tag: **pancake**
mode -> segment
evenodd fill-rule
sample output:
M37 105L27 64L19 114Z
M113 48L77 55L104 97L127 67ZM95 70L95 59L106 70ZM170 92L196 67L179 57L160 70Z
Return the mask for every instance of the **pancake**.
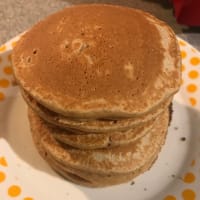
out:
M127 145L127 144L135 142L147 133L148 133L153 126L153 124L149 124L145 127L138 127L134 129L130 129L127 131L120 132L118 131L110 133L98 134L92 133L94 134L66 134L66 131L63 133L54 132L53 134L54 138L63 143L77 148L84 149L91 149L106 148L110 148L118 146Z
M83 121L67 118L61 115L51 111L46 108L33 99L32 97L22 90L22 95L25 100L30 107L42 118L46 121L60 127L72 132L80 134L83 133L104 133L116 131L126 131L130 129L130 128L134 128L140 126L146 126L146 124L151 122L155 120L164 110L166 110L171 102L172 98L167 99L166 101L162 103L159 107L154 110L146 115L142 116L138 116L137 118L133 118L114 120L106 120L102 119L98 120L88 120L90 121L83 120Z
M86 186L93 187L102 187L119 184L130 181L131 180L140 174L150 169L150 168L155 161L156 160L152 160L158 158L153 157L151 161L149 158L149 162L137 171L126 173L114 175L105 175L88 172L84 172L80 170L75 169L64 166L60 163L52 158L48 155L43 156L43 157L50 165L54 170L65 178L75 183Z
M90 133L84 134L82 133L78 134L78 133L75 134L72 132L65 130L53 125L46 122L37 115L37 113L30 109L29 111L30 113L30 120L42 121L42 123L44 123L48 130L48 132L51 132L54 138L58 140L60 142L71 146L76 148L83 149L90 149L107 148L111 148L115 146L120 146L135 142L137 140L143 136L150 131L156 122L151 121L146 124L144 125L146 126L140 126L133 129L130 129L126 131L118 131L98 134L96 133Z
M165 112L156 123L149 133L144 136L136 142L122 146L105 149L82 150L66 145L62 144L56 141L52 133L49 129L47 125L44 121L39 118L35 118L32 116L32 112L29 112L29 118L32 135L36 146L40 153L43 152L43 155L48 155L65 167L69 167L75 169L98 174L109 175L115 175L123 173L128 173L137 171L141 169L148 163L156 158L161 148L164 143L167 131L169 120L169 113L168 108Z
M53 111L67 117L72 118L90 119L99 118L120 118L135 117L146 114L158 106L164 101L172 96L179 89L181 77L180 72L180 53L174 32L164 23L147 13L142 11L126 7L97 4L91 4L89 5L81 5L63 9L63 10L48 17L37 24L26 33L22 37L14 49L12 55L13 71L18 84L29 94L41 104Z

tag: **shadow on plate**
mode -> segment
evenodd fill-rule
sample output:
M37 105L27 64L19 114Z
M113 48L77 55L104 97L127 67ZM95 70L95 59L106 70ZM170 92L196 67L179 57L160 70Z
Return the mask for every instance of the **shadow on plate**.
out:
M179 104L178 102L174 102L174 106L175 110L173 117L172 124L169 130L169 134L172 134L172 138L174 136L175 141L174 141L177 146L175 149L174 146L170 146L170 142L167 147L166 145L164 148L172 148L171 151L172 152L171 157L171 162L172 160L176 166L179 162L179 166L176 171L172 174L170 174L171 182L168 184L160 191L156 194L144 200L159 200L167 195L177 194L177 196L181 195L182 191L182 187L181 187L184 183L183 178L185 174L189 171L193 171L194 168L192 168L191 163L194 159L198 160L199 155L200 151L200 131L199 127L200 121L200 112L197 110L187 106ZM175 158L176 154L181 155L175 151L180 149L184 151L180 157L180 159ZM184 186L187 187L187 185Z
M25 102L23 101L21 96L19 93L18 88L16 88L12 92L12 96L7 96L6 100L0 107L1 112L0 115L1 124L0 127L0 138L2 138L6 140L8 144L16 155L18 156L21 161L36 169L47 173L51 175L55 175L55 173L54 172L40 156L37 151L32 140L32 137L30 132L28 119L27 116L27 110Z

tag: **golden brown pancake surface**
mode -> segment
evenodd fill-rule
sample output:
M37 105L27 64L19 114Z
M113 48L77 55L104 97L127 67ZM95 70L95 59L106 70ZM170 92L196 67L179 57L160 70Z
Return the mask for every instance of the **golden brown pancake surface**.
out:
M63 129L57 126L51 124L42 119L36 112L29 108L30 115L32 116L31 120L35 120L40 121L48 127L50 133L51 131L53 136L53 137L62 143L65 144L69 145L76 148L83 149L94 149L107 148L111 148L116 146L120 146L127 145L127 144L135 142L150 131L156 123L156 121L151 121L140 126L138 126L132 129L128 129L127 131L117 131L102 133L92 133L78 132L78 130L75 134L73 131Z
M145 165L150 160L152 160L152 157L156 158L165 140L169 119L169 113L168 108L158 121L156 121L156 125L151 129L149 133L144 136L135 143L111 148L87 150L82 150L66 145L57 142L53 136L52 131L49 127L44 121L39 118L35 117L32 112L29 112L29 118L33 139L38 149L43 149L48 154L56 160L66 166L72 167L76 169L80 169L84 171L93 172L99 174L115 174L132 172L139 169Z
M180 83L179 57L179 51L175 36L171 30L167 25L148 14L138 10L117 6L92 4L70 7L50 16L36 25L22 37L13 52L12 58L15 76L19 84L38 101L50 109L67 116L76 117L92 118L95 116L105 117L120 116L124 117L131 116L146 112L177 91Z
M159 106L150 112L144 115L139 116L135 118L124 118L112 120L110 119L82 119L76 120L76 118L70 118L51 111L40 104L34 99L32 97L22 90L21 90L23 98L24 98L26 102L41 118L50 123L62 128L70 131L74 133L82 134L89 133L104 133L120 131L126 131L132 128L134 128L140 126L144 126L147 124L151 123L161 114L166 110L171 102L172 98L168 99Z

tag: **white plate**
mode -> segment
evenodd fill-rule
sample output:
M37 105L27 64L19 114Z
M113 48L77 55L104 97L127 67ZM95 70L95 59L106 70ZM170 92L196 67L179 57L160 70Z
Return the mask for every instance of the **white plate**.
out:
M65 180L55 173L38 154L33 144L30 134L26 111L26 106L22 99L16 86L12 86L12 72L10 60L10 56L12 49L19 37L17 37L0 47L0 200L14 199L19 200L81 200L101 200L105 199L126 200L196 200L200 199L200 192L199 188L200 182L200 114L200 80L200 53L184 41L178 38L182 54L183 62L182 70L183 72L183 80L180 92L176 95L173 106L174 108L173 118L166 141L157 161L151 169L151 170L136 178L134 182L106 188L94 189L82 187L71 183Z

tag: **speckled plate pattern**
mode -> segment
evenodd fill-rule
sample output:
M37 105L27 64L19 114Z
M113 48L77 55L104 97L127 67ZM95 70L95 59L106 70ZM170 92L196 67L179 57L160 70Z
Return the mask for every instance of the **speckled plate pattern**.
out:
M26 106L19 93L17 86L13 85L12 77L11 56L12 50L20 36L18 36L0 47L0 200L7 200L11 199L20 200L100 200L111 199L120 200L124 199L129 200L200 200L200 192L199 188L200 184L200 53L186 42L178 38L181 50L182 62L182 85L180 91L175 97L173 104L173 117L172 122L169 128L167 139L157 161L149 171L138 177L133 181L128 183L110 187L93 189L79 186L65 180L54 172L39 155L36 150L32 141L26 113Z

